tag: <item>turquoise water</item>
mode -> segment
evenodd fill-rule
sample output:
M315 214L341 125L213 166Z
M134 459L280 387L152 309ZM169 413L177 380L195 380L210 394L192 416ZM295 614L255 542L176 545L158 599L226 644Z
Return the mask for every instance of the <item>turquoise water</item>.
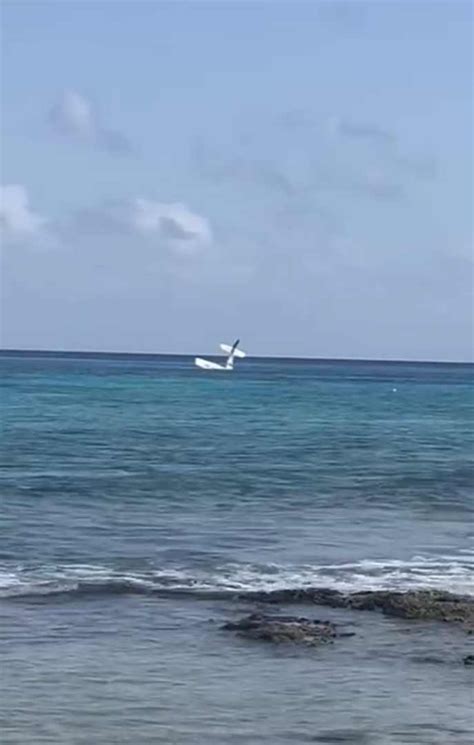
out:
M5 622L0 638L4 660L0 680L1 724L5 743L159 743L194 744L326 742L381 743L468 743L472 735L472 671L458 664L469 641L457 631L320 608L318 613L351 625L357 636L321 651L276 650L236 640L220 631L220 623L248 610L248 604L232 599L237 591L318 585L341 589L433 587L473 593L473 367L468 365L244 360L232 374L196 371L189 357L6 354L2 357L3 468L1 477L0 606Z

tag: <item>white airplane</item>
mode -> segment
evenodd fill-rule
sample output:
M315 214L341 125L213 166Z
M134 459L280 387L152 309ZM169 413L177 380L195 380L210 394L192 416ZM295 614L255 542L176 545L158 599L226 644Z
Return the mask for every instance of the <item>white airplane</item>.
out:
M241 340L236 340L232 346L225 344L220 344L220 348L228 355L225 366L215 362L197 357L195 359L195 365L201 369L210 370L233 370L234 364L234 358L243 358L247 355L237 348Z

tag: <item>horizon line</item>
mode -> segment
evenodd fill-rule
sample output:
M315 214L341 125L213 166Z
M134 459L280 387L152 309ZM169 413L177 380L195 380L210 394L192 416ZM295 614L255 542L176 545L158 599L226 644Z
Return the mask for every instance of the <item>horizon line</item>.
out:
M274 355L258 355L246 354L249 359L264 360L332 362L415 364L474 365L474 360L445 360L423 359L400 359L349 357L321 357ZM77 355L97 356L158 357L182 357L191 358L195 357L196 353L150 352L128 352L124 351L53 349L7 348L0 348L0 355L18 354L23 355L34 354L39 355L44 354L49 356L56 355L72 356ZM219 357L219 353L205 353L213 357Z

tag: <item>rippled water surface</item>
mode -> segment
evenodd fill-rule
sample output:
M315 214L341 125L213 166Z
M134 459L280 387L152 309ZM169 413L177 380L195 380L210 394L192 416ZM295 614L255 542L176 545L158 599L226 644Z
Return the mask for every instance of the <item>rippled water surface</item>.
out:
M219 629L223 622L254 609L251 603L233 599L245 590L321 586L343 590L432 587L473 594L473 427L472 366L456 365L245 360L230 374L195 371L189 358L151 357L1 355L3 392L0 561L1 654L0 695L2 742L19 744L202 743L418 743L467 745L472 739L472 669L461 665L471 643L463 632L437 624L409 623L372 614L301 607L298 612L336 620L356 635L318 650L266 646L238 639Z

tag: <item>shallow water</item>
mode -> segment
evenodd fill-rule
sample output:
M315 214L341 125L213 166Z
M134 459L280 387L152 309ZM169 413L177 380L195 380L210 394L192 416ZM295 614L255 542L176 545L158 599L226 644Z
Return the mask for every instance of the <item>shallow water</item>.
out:
M357 635L316 651L267 646L238 639L220 629L222 622L252 610L253 605L232 599L237 591L319 585L345 590L430 587L473 593L473 429L472 366L247 360L230 375L195 372L188 358L2 355L3 461L1 481L0 592L2 670L0 688L2 743L173 743L180 744L229 743L467 743L472 741L472 670L460 663L472 643L462 632L440 625L396 621L368 613L301 608L302 613L337 620Z

